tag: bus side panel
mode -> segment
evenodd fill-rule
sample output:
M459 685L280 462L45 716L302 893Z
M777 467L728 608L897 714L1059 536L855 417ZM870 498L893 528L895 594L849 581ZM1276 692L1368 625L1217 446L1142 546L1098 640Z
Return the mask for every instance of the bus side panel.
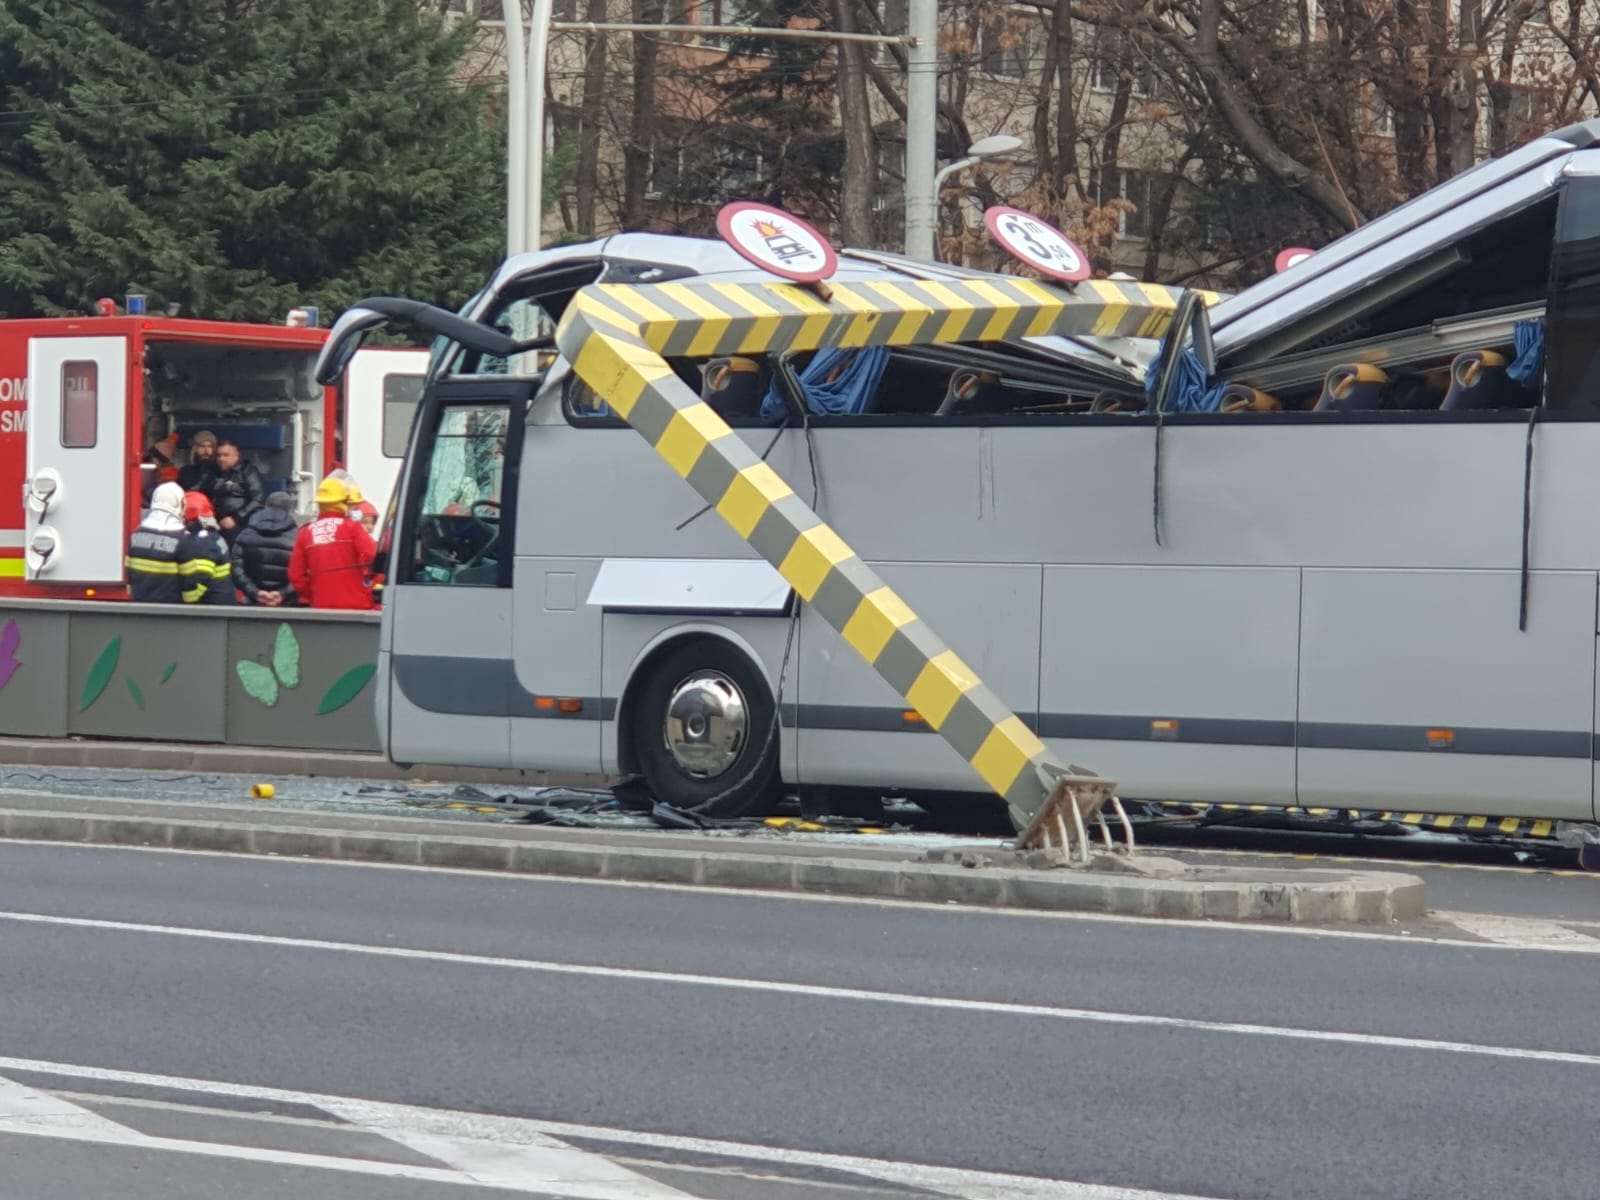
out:
M799 779L807 783L978 791L982 784L969 765L943 739L922 724L905 719L910 707L838 634L808 607L801 620ZM871 566L1025 722L1033 724L1039 688L1039 636L1041 572L1038 566L875 563Z
M1301 803L1448 813L1589 819L1593 812L1594 649L1597 577L1591 572L1533 572L1526 632L1518 630L1520 575L1515 571L1307 570L1304 575L1298 778Z
M1295 568L1111 567L1077 566L1045 568L1040 731L1055 752L1118 781L1120 795L1131 798L1292 804L1295 789L1295 724L1300 572Z
M1597 639L1595 665L1596 706L1594 712L1592 751L1594 761L1591 797L1591 810L1593 819L1600 821L1600 639ZM1597 608L1597 629L1600 629L1600 608Z
M600 770L600 744L603 709L601 683L601 612L585 603L600 564L596 560L517 557L514 570L514 600L515 676L519 694L579 699L583 710L574 714L517 705L512 708L511 749L512 765L531 769L591 772Z
M441 585L403 584L386 588L384 602L392 622L394 651L388 659L390 690L386 754L394 762L506 767L510 765L510 714L513 702L512 592L506 589Z

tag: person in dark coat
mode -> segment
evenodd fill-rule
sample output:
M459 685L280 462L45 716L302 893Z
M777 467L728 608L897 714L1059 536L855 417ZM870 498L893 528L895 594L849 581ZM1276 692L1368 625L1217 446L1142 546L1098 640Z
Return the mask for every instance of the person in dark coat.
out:
M154 489L149 510L140 524L130 534L125 564L131 601L143 603L181 603L182 597L179 572L182 546L186 533L182 517L184 502L183 492L175 482L165 482Z
M289 566L298 528L292 513L293 501L287 492L275 492L267 497L264 507L255 512L233 540L231 561L233 582L247 603L265 606L294 606L298 601L297 594L289 583Z
M199 431L191 440L189 462L179 470L178 481L186 492L200 492L210 496L213 490L216 473L215 455L217 444L217 437L209 431Z
M228 545L219 531L209 499L201 492L189 492L183 496L185 533L180 545L178 570L183 602L187 604L234 605L236 601L232 583Z
M251 515L262 507L265 499L265 485L260 473L252 464L242 461L238 447L233 441L223 440L217 444L215 457L216 471L210 496L220 528L226 534L232 535L245 524Z

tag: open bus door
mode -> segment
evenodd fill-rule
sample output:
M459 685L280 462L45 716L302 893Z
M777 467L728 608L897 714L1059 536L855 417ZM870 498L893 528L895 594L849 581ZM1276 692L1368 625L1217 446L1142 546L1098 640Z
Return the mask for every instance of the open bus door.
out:
M488 766L509 766L514 669L504 650L511 642L512 601L510 532L515 508L515 480L527 403L540 379L481 376L429 387L409 433L408 476L397 480L385 532L387 552L374 567L386 577L376 687L379 741L386 755L395 743L422 748L423 757ZM452 339L472 353L506 359L533 346L519 343L492 328L419 302L374 298L346 311L335 325L317 363L316 379L327 386L350 369L366 333L394 319ZM450 653L395 660L396 627L403 642L439 645Z
M29 581L84 583L118 582L123 578L124 534L124 500L128 483L127 452L127 338L120 336L34 337L29 342L28 375L32 392L26 436L25 512L25 559Z

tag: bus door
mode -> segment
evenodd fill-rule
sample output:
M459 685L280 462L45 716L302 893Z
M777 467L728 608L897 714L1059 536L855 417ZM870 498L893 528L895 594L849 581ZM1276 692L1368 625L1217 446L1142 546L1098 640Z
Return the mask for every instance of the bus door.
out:
M388 555L380 659L388 685L386 723L380 706L380 736L391 759L400 762L441 762L500 767L510 766L512 717L533 707L518 684L513 659L513 554L518 468L528 405L541 380L482 375L438 380L427 391L413 429L409 476L404 482L398 523Z
M29 344L30 401L26 438L25 536L27 579L47 582L102 583L122 580L125 545L124 506L130 471L126 449L127 343L122 336L35 338Z

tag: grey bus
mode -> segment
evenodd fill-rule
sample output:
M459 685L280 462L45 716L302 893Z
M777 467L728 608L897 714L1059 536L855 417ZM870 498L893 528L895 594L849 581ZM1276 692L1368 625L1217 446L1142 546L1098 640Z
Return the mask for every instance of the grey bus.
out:
M718 242L631 234L508 260L462 316L520 338L558 331L574 298L604 279L614 317L679 322L661 355L1060 758L1092 764L1131 799L1438 814L1447 829L1594 821L1600 547L1586 517L1600 505L1599 275L1588 270L1600 223L1600 123L1561 130L1444 184L1234 297L1180 307L1176 324L1104 321L1080 336L1005 336L971 326L957 343L712 355L718 314L626 295L670 279L754 286L763 276ZM402 476L383 621L378 720L391 759L642 775L661 799L721 815L761 810L787 787L857 788L945 804L982 786L965 757L776 570L616 413L604 364L583 370L548 346L496 357L446 334L437 341ZM980 273L846 251L838 277L893 298L897 280L982 279ZM351 326L324 351L334 366L361 332Z

